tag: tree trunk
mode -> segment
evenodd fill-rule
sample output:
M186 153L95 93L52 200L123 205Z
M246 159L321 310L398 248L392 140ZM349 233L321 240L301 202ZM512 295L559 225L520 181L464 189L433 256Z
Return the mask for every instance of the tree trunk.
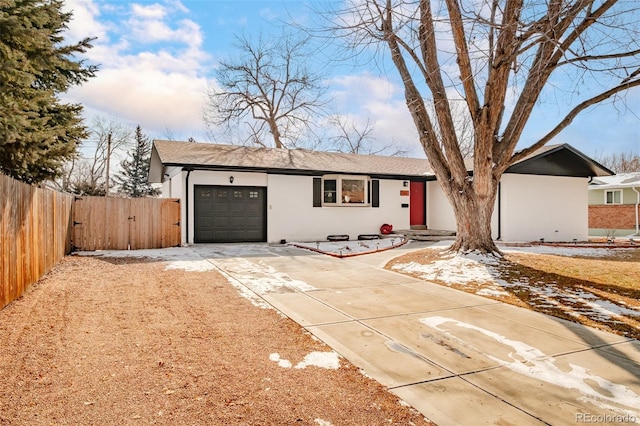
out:
M281 140L281 136L276 119L272 117L270 117L268 121L269 127L273 137L274 143L275 148L284 148L284 145Z
M460 188L452 182L441 183L441 187L449 199L455 214L457 226L456 240L448 251L467 252L473 251L501 256L501 253L495 244L492 237L491 220L494 209L497 192L497 181L492 182L486 195L480 197L474 189L474 182L470 180L465 182L464 188Z

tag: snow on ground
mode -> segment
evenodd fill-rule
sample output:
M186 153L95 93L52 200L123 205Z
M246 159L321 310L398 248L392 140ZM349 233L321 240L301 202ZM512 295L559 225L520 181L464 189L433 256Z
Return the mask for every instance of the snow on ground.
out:
M76 253L81 256L93 256L109 258L120 258L131 257L146 258L167 263L166 269L178 269L193 272L203 272L217 269L216 266L204 259L191 247L171 247L173 248L155 249L131 250L113 250L83 251Z
M294 368L301 369L311 366L328 369L338 369L340 366L339 355L335 352L332 351L328 352L312 352L306 355L303 360L298 363ZM293 364L288 360L282 359L278 353L273 353L268 357L272 361L277 362L280 367L285 368L291 368Z
M311 291L317 289L303 281L292 279L288 274L280 272L271 266L258 259L235 258L229 259L212 260L213 263L219 265L221 269L225 271L236 280L260 295L277 292Z
M239 292L243 296L250 300L254 305L264 308L272 307L261 298L263 294L278 292L313 291L314 287L302 281L294 279L259 260L260 256L276 256L284 247L265 244L211 244L186 247L178 247L159 249L137 250L107 250L84 252L78 252L78 255L111 258L133 257L150 259L166 263L166 270L176 269L191 272L203 272L216 270L224 276Z
M529 293L529 302L539 307L560 307L571 316L585 316L597 321L614 322L622 316L630 317L640 321L640 308L620 305L604 299L589 291L565 288L552 284L537 286L525 277L508 282L501 279L497 259L490 256L469 253L453 255L445 259L423 264L415 262L394 265L393 270L418 276L426 280L435 280L448 285L472 285L477 288L476 283L483 283L483 287L475 292L479 295L499 297L508 295L515 290L524 289ZM610 254L610 249L570 247L536 246L513 247L501 246L501 250L506 253L510 252L572 256L583 256L598 257ZM430 248L444 249L451 245L451 241L435 243Z
M568 369L559 367L556 358L547 355L537 348L520 341L513 340L494 332L474 325L449 318L438 316L421 318L420 322L439 331L449 338L467 346L471 345L455 335L455 329L465 329L474 331L509 348L505 353L505 359L487 355L491 359L501 365L515 372L534 379L543 381L566 389L578 391L582 396L580 400L611 410L621 415L640 416L640 411L636 411L640 405L640 396L624 385L613 383L601 377L578 365L570 364Z

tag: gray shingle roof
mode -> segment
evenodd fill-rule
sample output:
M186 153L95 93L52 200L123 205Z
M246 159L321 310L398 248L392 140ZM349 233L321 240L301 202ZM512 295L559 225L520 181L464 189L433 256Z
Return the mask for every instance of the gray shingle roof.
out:
M154 145L154 150L163 165L170 165L257 170L275 170L314 173L321 172L353 174L366 174L400 176L417 176L424 177L432 174L427 159L421 159L398 157L388 157L369 155L360 155L299 149L294 150L217 144L182 142L155 140Z
M156 140L153 146L149 180L154 183L162 180L163 166L177 166L216 170L240 170L298 174L312 174L317 175L329 173L344 174L364 174L374 176L401 178L424 177L435 178L427 159L348 154L344 153L295 149L294 150L218 144ZM612 172L567 144L545 146L509 168L506 173L515 173L586 177L611 175ZM466 162L470 172L474 163L470 160Z

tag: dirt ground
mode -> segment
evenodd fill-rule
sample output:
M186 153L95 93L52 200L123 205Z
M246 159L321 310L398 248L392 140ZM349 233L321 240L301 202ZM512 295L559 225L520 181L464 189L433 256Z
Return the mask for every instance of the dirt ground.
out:
M67 258L51 272L29 289L25 295L0 311L0 424L13 425L219 425L334 425L429 424L424 418L342 358L338 370L309 366L305 368L284 368L269 358L274 353L295 365L313 351L328 352L330 348L313 338L295 323L274 311L256 307L243 297L217 272L189 272L165 269L165 264L141 259L110 259L72 256Z

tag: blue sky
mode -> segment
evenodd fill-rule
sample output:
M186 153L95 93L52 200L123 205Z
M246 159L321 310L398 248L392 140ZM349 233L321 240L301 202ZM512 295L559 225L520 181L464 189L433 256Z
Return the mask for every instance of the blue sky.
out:
M215 86L214 73L217 62L233 54L233 35L238 33L267 35L281 33L281 23L293 21L303 26L317 21L304 2L293 0L270 1L164 0L135 2L92 0L65 0L65 6L75 14L68 33L68 38L98 37L86 58L101 68L95 78L65 95L65 100L83 103L87 117L111 117L128 125L140 124L146 134L153 138L170 138L182 140L192 137L199 141L210 141L202 117L207 87ZM335 66L327 81L333 101L331 107L333 113L342 114L361 126L368 118L373 125L376 144L403 146L411 156L424 157L403 98L403 92L393 68L389 67L387 76L376 67ZM640 90L636 89L626 95L628 109L622 110L621 105L604 105L588 110L551 143L569 143L588 155L595 156L632 151L640 154ZM557 121L562 107L550 102L540 109L523 134L522 145L549 131L549 123Z

